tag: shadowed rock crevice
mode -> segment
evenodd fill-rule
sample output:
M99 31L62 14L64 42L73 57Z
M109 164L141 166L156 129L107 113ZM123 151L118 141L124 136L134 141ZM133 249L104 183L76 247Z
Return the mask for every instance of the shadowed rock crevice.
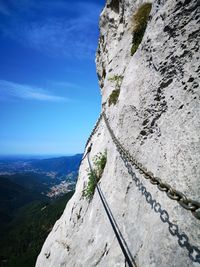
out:
M110 0L108 4L107 5L108 8L112 8L110 9L117 13L119 13L119 10L120 0Z

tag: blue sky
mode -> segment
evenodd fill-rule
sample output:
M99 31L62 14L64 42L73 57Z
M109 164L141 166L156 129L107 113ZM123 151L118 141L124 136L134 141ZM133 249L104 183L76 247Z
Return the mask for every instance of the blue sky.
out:
M100 111L100 96L95 65L95 55L98 39L98 25L99 15L105 3L104 0L79 0L74 1L62 0L0 0L0 130L0 154L53 154L62 155L83 152L86 140L92 129Z

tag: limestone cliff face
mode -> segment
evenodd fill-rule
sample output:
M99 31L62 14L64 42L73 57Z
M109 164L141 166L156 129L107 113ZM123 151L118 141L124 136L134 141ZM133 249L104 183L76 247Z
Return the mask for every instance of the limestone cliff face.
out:
M133 15L144 2L143 0L108 0L100 18L100 36L96 59L98 76L102 94L102 107L116 136L133 157L155 175L192 199L199 200L200 190L200 134L199 37L200 13L198 0L158 0L152 1L152 7L144 36L136 52L131 56L134 22ZM104 121L102 120L91 140L93 144L90 158L107 149L107 163L100 181L100 185L124 238L135 261L135 266L142 267L150 266L155 267L160 266L165 267L200 266L200 221L161 191L133 167L133 171L148 193L144 194L129 173L112 140ZM68 204L62 216L56 223L52 231L45 242L36 264L37 267L85 267L100 266L104 267L125 266L124 257L109 222L97 192L90 203L82 196L82 192L88 180L87 170L88 164L85 158L80 167L78 181L75 194ZM120 93L116 104L109 105L109 97L116 86L116 80L112 77L120 77Z

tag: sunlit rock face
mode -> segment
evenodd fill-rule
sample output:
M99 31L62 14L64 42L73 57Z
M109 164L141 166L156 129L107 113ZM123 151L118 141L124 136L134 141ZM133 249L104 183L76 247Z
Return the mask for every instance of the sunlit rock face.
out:
M199 32L200 14L198 0L160 0L152 1L152 6L146 30L139 46L135 53L131 56L131 50L134 40L134 15L145 1L139 0L108 0L100 18L100 35L96 58L97 71L102 95L102 108L105 112L116 136L131 155L157 177L193 199L198 200L200 193L200 185L199 181L200 173L200 100L199 77L200 68L199 63ZM172 200L148 180L133 167L132 170L147 191L142 191L139 182L135 183L135 176L130 174L115 145L112 140L104 121L102 119L90 142L94 144L90 156L91 160L100 152L107 150L107 163L100 181L100 185L134 260L134 266L143 267L165 267L200 266L200 221L193 216L191 212L181 207L177 202ZM88 162L85 158L80 167L78 181L75 194L68 204L62 216L56 223L44 244L36 264L37 267L79 267L106 266L110 267L125 266L125 260L96 190L91 202L84 198L82 192L88 181ZM110 94L117 88L119 96L116 100L116 104L109 104Z

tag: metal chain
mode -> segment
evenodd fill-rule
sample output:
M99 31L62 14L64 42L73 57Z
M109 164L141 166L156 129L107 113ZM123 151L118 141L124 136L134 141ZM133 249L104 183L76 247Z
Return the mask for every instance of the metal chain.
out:
M152 184L157 186L159 190L166 193L169 198L178 202L183 208L192 212L193 216L199 220L200 220L200 202L195 201L189 198L184 194L177 190L167 183L163 182L160 178L156 177L155 177L153 173L148 171L146 167L145 167L140 163L130 154L128 150L125 149L119 141L114 134L113 130L111 128L108 120L106 116L105 112L102 112L102 117L103 115L104 120L112 139L118 150L121 155L125 156L128 161L142 174L143 174L144 178L149 180Z
M162 181L160 178L154 176L153 172L148 171L146 167L145 167L132 156L128 150L126 150L116 137L111 127L104 111L100 114L100 115L93 130L88 139L85 147L87 147L93 135L95 134L100 122L101 122L102 118L104 118L105 123L113 141L117 148L120 154L124 156L135 168L136 169L138 169L139 173L143 174L144 178L149 180L151 184L156 185L159 190L166 193L169 198L176 201L185 209L191 211L194 217L200 220L200 202L191 199L181 192L177 190L167 183Z
M85 147L85 149L88 145L91 139L96 132L97 129L102 118L103 114L104 113L101 113L92 131L88 139L87 140Z
M147 191L147 189L144 185L136 175L133 169L133 167L131 163L123 156L122 157L123 162L124 161L125 165L128 170L128 172L131 176L136 186L146 200L146 201L157 214L159 214L160 218L162 222L168 224L168 229L171 235L175 237L177 237L179 246L183 248L187 249L189 258L194 262L196 262L200 263L200 249L189 242L189 238L188 237L185 233L181 233L179 227L175 224L171 222L168 212L164 209L162 208L161 204L154 199L153 198L150 192Z

